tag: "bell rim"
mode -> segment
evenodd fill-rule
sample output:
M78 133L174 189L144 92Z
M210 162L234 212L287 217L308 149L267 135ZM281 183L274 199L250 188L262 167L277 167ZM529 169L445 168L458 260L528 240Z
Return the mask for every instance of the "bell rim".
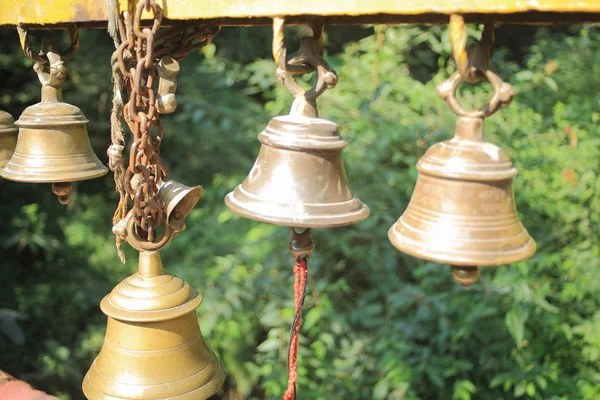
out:
M449 264L479 267L493 267L511 264L529 259L537 251L537 246L534 240L524 227L522 232L527 236L527 240L516 249L508 253L513 253L512 257L506 257L506 252L496 259L501 258L501 261L497 261L473 252L469 253L469 258L453 257L445 256L429 249L418 242L398 233L396 229L396 225L401 222L401 218L388 229L388 239L393 246L401 252L413 257L442 264ZM478 256L482 258L477 259Z
M9 170L7 172L7 168L10 164L10 160L0 174L1 177L10 181L28 183L59 183L76 182L99 178L107 174L109 169L98 160L98 164L96 168L90 171L84 172L65 174L61 174L60 179L55 176L41 177L39 172L16 172ZM21 175L32 175L30 177Z
M279 215L264 215L258 216L249 208L243 207L240 202L235 199L235 189L225 197L225 203L227 207L235 213L245 218L254 220L279 226L301 228L329 228L347 226L355 224L364 221L370 214L370 210L368 206L363 203L356 197L354 198L361 205L353 211L335 215L331 217L318 216L304 217L302 219L292 218L283 218ZM318 221L326 219L326 221Z
M225 381L226 377L225 371L221 363L212 349L209 349L212 355L211 359L215 360L217 366L217 370L211 379L203 385L188 392L173 396L157 398L156 400L165 400L169 399L186 400L197 400L208 399L217 392L221 388ZM127 398L112 396L102 391L93 384L90 374L92 373L96 359L92 362L92 365L85 375L82 384L82 390L87 399L92 400L132 400ZM197 396L197 392L203 389L207 391L206 396L201 399Z

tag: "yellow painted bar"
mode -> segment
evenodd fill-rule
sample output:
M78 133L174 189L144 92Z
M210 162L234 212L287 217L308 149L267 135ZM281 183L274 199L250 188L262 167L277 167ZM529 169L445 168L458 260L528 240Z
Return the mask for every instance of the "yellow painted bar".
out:
M448 14L459 13L464 14L472 20L482 19L483 15L496 14L499 21L539 22L581 21L587 22L600 20L600 0L299 0L163 0L165 17L171 20L213 20L228 25L262 24L274 16L298 16L315 15L324 16L332 23L357 23L432 22L441 22ZM106 0L3 0L0 9L0 26L14 26L18 24L33 25L54 25L74 22L92 26L103 26L107 22ZM119 0L119 5L122 10L126 9L127 1Z

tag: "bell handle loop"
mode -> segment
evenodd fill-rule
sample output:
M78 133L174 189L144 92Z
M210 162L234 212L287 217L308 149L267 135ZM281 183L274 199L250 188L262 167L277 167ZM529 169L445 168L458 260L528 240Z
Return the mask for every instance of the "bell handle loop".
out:
M53 63L41 48L37 55L34 50L33 50L29 41L28 30L22 25L18 25L17 30L19 37L21 47L26 57L35 63L46 64ZM80 45L79 34L79 25L75 23L67 25L67 29L70 40L70 46L63 51L54 50L52 47L45 50L51 50L65 57L71 57L76 53ZM50 40L53 48L54 39L54 35L50 34L45 34L43 38L44 42Z
M315 248L315 244L312 241L310 236L311 228L307 228L301 232L297 232L294 227L290 227L291 238L289 248L292 256L295 262L299 262L303 257L308 262Z
M142 239L137 233L135 220L131 211L126 218L125 227L125 237L130 246L141 252L156 252L166 247L174 236L175 232L166 222L164 225L164 232L160 237L150 241Z
M316 100L326 89L335 87L338 79L337 75L322 56L324 51L322 35L324 24L322 18L315 18L310 25L314 36L302 38L300 49L297 55L287 61L287 50L284 43L284 18L274 18L273 56L278 66L277 75L295 99L289 115L298 115L316 118L318 114ZM296 82L295 76L313 72L317 71L317 83L310 89L305 89Z
M504 81L490 69L486 69L481 71L489 82L492 88L492 97L488 103L482 109L469 111L465 110L459 102L456 96L457 89L464 80L459 71L455 72L450 78L437 86L436 90L439 97L447 102L453 112L460 117L480 118L482 119L492 115L501 108L508 106L514 97L514 92L512 86Z

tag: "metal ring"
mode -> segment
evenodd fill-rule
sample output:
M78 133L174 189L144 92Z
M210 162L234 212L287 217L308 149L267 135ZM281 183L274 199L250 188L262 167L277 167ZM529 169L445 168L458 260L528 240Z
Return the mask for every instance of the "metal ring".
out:
M162 235L152 241L148 241L140 238L136 231L135 226L136 226L135 221L130 211L127 217L125 232L126 234L126 240L130 246L139 251L145 251L149 252L154 251L158 251L166 247L174 236L174 231L167 223L163 223L165 229Z
M491 99L483 109L470 111L465 110L458 101L456 97L456 93L457 89L464 79L458 71L456 72L447 80L438 85L436 89L438 96L447 102L453 112L459 116L465 117L482 118L488 117L496 112L499 108L506 107L512 100L514 96L512 85L503 81L500 77L490 70L481 71L490 83L493 93Z

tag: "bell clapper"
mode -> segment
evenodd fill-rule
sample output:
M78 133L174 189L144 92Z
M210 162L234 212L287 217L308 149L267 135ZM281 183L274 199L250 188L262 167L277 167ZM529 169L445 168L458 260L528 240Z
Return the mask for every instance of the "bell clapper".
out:
M455 281L467 289L469 289L472 284L477 281L479 274L479 267L475 266L451 265L452 275Z
M65 205L69 203L72 190L72 183L68 182L60 182L52 184L52 189L53 193L57 196L60 204Z

